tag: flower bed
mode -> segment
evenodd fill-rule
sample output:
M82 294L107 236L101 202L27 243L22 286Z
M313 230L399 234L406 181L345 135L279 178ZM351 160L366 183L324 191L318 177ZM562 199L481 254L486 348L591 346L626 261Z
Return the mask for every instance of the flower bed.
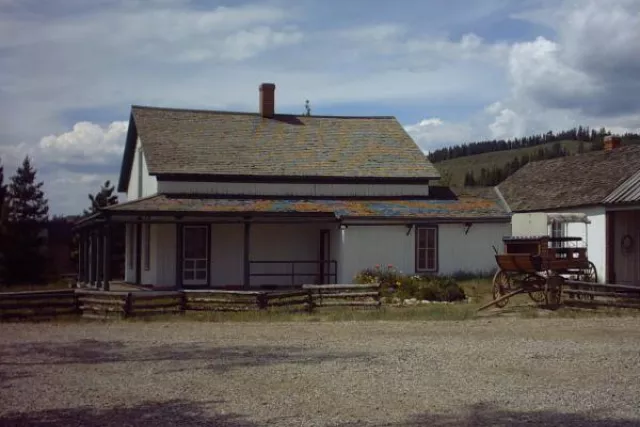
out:
M460 301L466 298L464 291L453 278L445 276L411 275L404 274L391 265L384 267L377 265L372 268L365 269L355 276L354 282L362 284L367 283L381 283L382 291L383 296L390 299L404 301L402 300L414 299L420 301Z

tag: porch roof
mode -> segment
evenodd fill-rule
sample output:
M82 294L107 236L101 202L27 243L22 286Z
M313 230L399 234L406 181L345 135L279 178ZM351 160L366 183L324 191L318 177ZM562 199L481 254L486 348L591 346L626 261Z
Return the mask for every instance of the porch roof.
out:
M405 218L428 219L481 219L508 220L510 216L496 201L477 197L462 197L454 199L389 199L353 199L275 198L226 198L161 194L107 207L104 212L113 215L137 215L196 214L227 215L275 214L284 216L288 214L326 216L338 219L351 218L376 219L400 219Z

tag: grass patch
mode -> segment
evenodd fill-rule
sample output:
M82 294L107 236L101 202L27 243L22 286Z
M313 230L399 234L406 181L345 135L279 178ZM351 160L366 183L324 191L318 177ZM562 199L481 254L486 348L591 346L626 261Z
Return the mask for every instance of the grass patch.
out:
M393 306L384 306L379 309L375 308L364 309L360 308L320 308L312 313L300 312L292 312L281 310L230 312L187 312L181 315L163 315L140 318L133 317L126 320L133 322L142 322L162 320L171 321L245 322L322 322L345 321L385 321L466 320L474 317L478 306L474 304L460 303L452 304L429 304L414 306L397 307Z

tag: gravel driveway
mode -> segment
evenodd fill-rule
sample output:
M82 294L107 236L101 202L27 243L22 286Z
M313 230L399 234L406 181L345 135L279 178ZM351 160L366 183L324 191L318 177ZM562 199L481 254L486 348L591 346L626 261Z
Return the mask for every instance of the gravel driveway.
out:
M640 318L580 319L511 319L450 322L257 323L149 322L42 324L0 324L0 426L182 426L201 425L224 426L423 426L491 425L640 426Z

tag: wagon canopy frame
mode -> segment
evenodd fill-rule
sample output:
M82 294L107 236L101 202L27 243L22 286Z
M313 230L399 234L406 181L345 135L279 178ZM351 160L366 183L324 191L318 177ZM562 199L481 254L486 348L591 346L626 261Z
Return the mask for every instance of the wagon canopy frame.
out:
M550 224L555 221L562 223L579 223L590 224L591 222L587 214L582 213L546 213L547 219L547 223Z

